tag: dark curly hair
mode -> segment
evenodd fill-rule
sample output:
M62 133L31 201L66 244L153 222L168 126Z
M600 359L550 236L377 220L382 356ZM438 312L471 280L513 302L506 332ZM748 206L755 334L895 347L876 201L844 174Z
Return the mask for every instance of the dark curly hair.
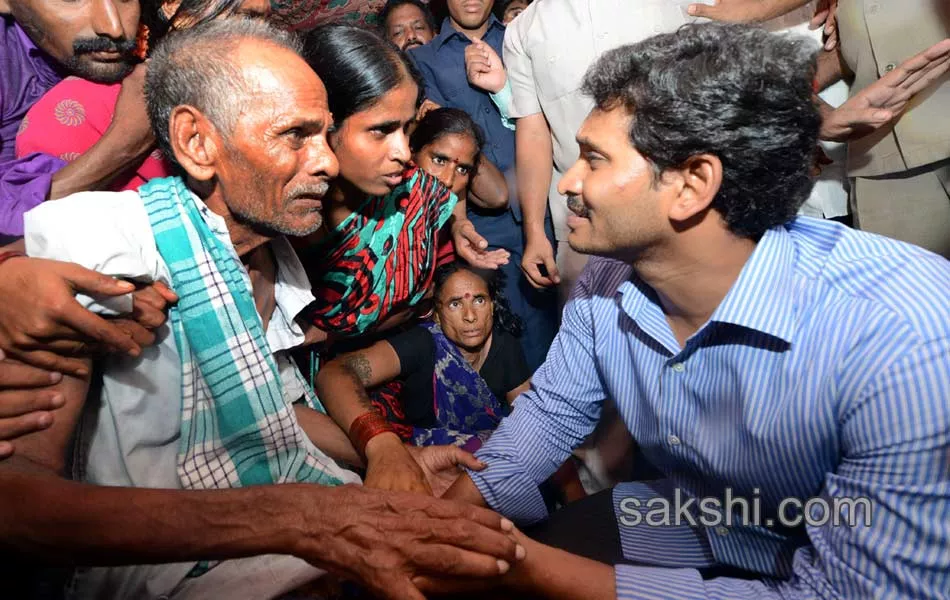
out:
M426 146L447 135L456 134L467 135L473 140L478 151L475 160L475 164L477 168L481 154L481 150L485 142L485 136L480 126L463 110L452 108L438 108L427 112L425 116L420 120L411 135L409 144L412 153L416 153Z
M505 331L515 337L520 337L524 329L523 321L513 313L503 291L506 277L503 271L476 268L462 261L455 261L441 266L436 269L433 280L434 297L438 298L445 284L451 276L461 271L465 271L474 274L485 282L489 292L489 296L494 305L493 326L495 330Z
M812 97L817 47L807 38L777 35L748 25L710 23L685 25L673 33L654 36L645 41L608 51L589 69L582 88L603 111L622 105L633 117L629 135L632 144L653 166L655 175L683 165L691 156L707 153L718 157L723 167L723 182L712 205L735 235L756 239L769 229L793 218L813 187L810 169L817 144L820 117Z

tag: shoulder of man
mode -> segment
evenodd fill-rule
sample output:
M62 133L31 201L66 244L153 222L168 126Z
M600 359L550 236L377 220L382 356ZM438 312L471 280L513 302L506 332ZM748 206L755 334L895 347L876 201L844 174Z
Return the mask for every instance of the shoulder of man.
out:
M857 311L859 306L869 315L883 315L894 325L905 324L922 339L950 336L950 302L947 297L950 286L950 262L938 255L917 246L875 234L855 230L833 223L814 219L798 218L787 226L798 251L800 268L805 275L835 291L844 301L853 303Z
M45 202L24 214L24 237L27 253L31 256L73 262L113 276L151 280L159 276L158 255L147 213L139 194L134 191L111 192L92 191L77 193L58 200Z

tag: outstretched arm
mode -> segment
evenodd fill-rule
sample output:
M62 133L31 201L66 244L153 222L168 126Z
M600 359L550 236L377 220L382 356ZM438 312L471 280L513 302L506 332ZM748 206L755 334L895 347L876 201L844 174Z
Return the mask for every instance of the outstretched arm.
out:
M950 69L950 39L945 39L903 62L896 68L865 88L859 91L842 105L824 116L820 133L821 139L832 141L847 141L859 138L891 123L901 115L915 95L927 89Z
M482 157L470 184L468 199L477 206L488 209L502 209L508 206L509 198L507 182L501 171L487 158Z

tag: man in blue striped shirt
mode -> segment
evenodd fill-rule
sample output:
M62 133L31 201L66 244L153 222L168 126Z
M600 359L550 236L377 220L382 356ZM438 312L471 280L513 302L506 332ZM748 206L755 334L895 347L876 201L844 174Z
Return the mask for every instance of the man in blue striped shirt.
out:
M528 557L506 576L509 585L553 598L722 598L947 598L950 592L950 262L912 245L795 215L811 188L810 169L820 123L812 98L813 52L806 41L735 25L695 25L606 53L588 73L584 86L597 105L578 133L581 157L560 183L572 209L570 245L593 256L564 311L563 325L531 388L477 456L489 466L460 478L447 496L485 504L526 525L547 516L538 488L595 427L605 398L613 398L644 455L666 479L618 485L606 503L610 528L598 527L576 507L596 506L596 495L553 515L550 526L569 515L586 519L566 548L594 534L604 547L615 537L618 557L595 561L524 538Z

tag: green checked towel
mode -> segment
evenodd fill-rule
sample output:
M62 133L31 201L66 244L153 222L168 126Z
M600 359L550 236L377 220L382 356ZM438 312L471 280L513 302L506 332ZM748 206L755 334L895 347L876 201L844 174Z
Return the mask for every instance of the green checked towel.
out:
M292 405L285 400L280 377L255 306L246 271L232 246L216 237L198 211L197 200L178 176L148 181L139 190L149 216L158 251L170 270L172 285L180 299L170 311L170 321L182 363L182 424L177 473L184 489L234 488L252 485L303 482L331 485L341 484L342 469L312 444L299 426Z

